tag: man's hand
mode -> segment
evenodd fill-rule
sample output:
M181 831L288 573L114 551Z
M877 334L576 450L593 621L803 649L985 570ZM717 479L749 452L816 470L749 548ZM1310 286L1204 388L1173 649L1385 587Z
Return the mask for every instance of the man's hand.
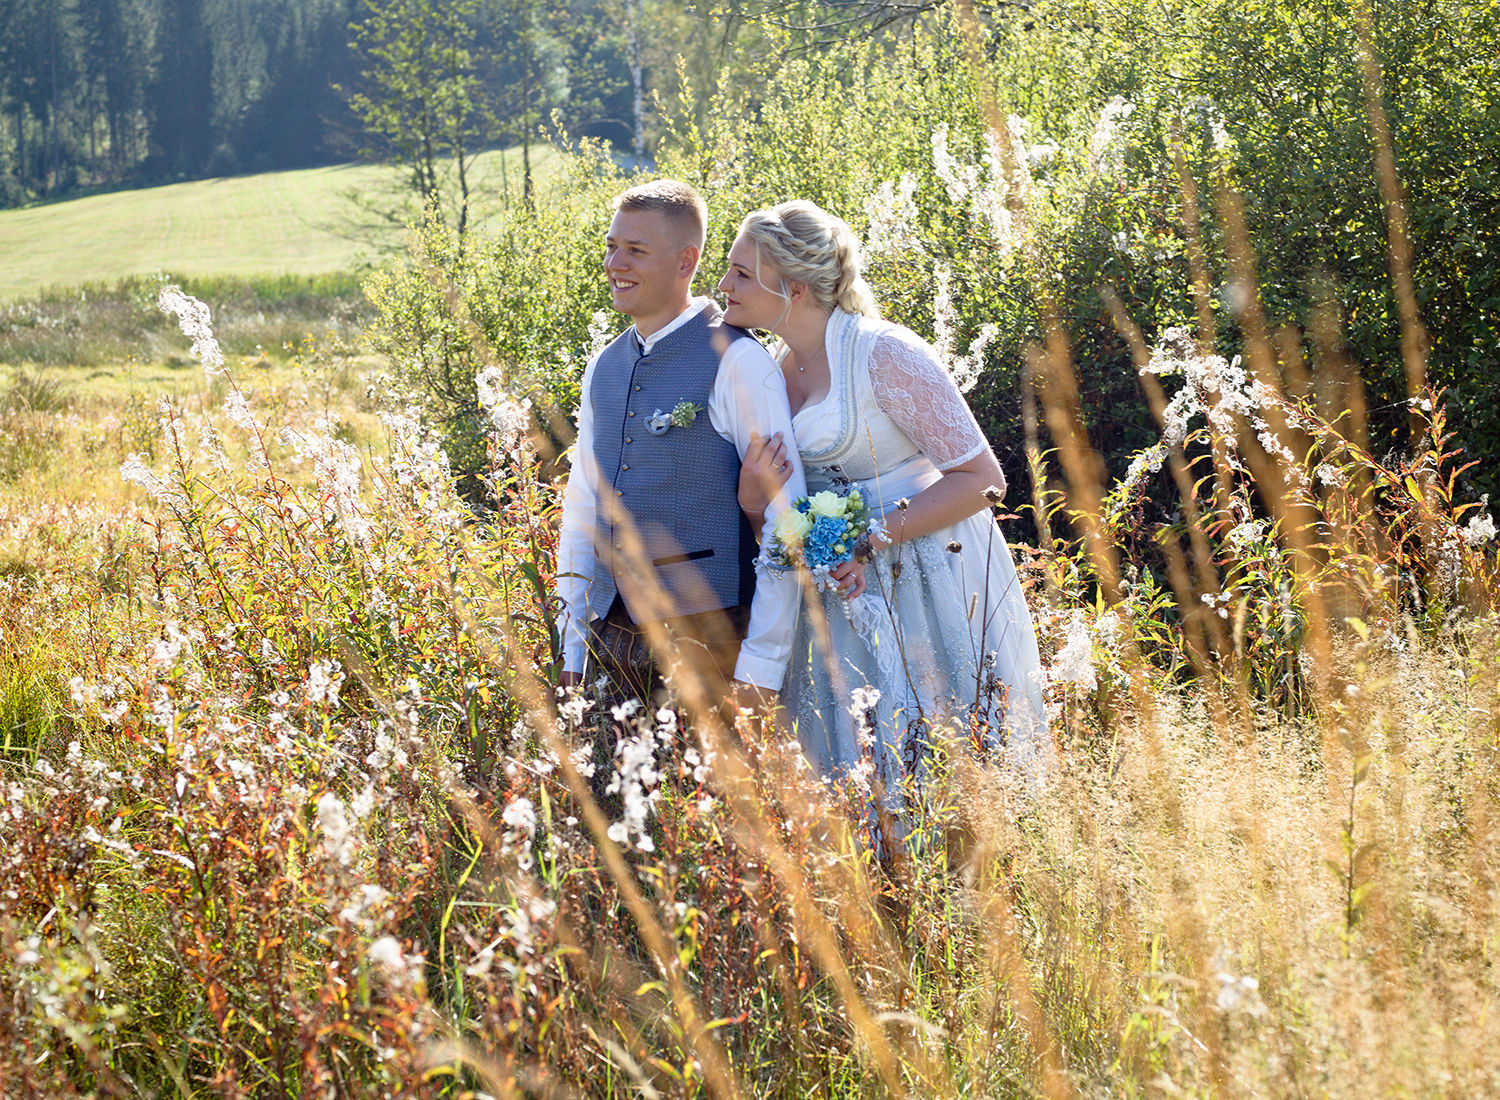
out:
M774 690L760 687L740 681L734 681L731 687L730 703L733 709L733 715L737 715L740 710L747 710L756 716L763 719L773 716L779 707L780 703L779 693Z

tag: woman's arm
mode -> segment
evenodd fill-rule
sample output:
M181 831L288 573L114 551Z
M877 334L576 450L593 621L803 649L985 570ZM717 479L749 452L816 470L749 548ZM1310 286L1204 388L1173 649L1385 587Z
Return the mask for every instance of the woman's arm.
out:
M939 531L989 507L996 490L1001 497L1007 488L1001 468L966 402L934 350L914 334L900 329L879 338L871 352L870 376L875 396L882 410L940 470L942 478L913 496L905 509L893 509L884 514L890 542L900 543Z
M875 541L877 550L887 545L911 540L948 527L989 507L988 490L998 490L997 499L1005 494L1006 483L998 462L987 446L983 453L942 472L942 478L911 498L906 509L891 509L883 516L889 539Z

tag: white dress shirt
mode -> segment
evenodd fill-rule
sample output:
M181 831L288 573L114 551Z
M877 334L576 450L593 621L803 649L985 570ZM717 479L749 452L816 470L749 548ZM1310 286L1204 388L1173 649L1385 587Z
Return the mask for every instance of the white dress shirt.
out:
M792 478L765 512L768 523L793 500L805 494L805 481L796 449L784 379L777 364L756 340L736 339L723 356L708 403L709 422L722 438L733 443L742 461L755 433L766 438L779 431L787 443ZM599 472L593 449L594 424L589 397L596 356L584 369L571 472L565 493L559 544L557 590L566 605L564 631L564 670L582 672L589 617L588 590L595 566L594 538ZM760 687L779 691L790 653L800 594L795 573L757 575L747 632L733 678ZM646 338L633 334L644 353L711 304L708 298L695 298L685 312Z

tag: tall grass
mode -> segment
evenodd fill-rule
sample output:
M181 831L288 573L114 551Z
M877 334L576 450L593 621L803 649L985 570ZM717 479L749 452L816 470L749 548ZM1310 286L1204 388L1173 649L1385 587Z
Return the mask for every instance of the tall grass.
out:
M69 696L5 763L0 1074L8 1094L423 1095L1079 1095L1083 1094L1366 1095L1373 1076L1395 1091L1480 1093L1495 1075L1490 950L1500 692L1493 552L1482 525L1440 492L1453 461L1436 413L1402 465L1379 462L1310 398L1229 389L1231 364L1169 339L1155 350L1156 378L1176 364L1192 426L1169 434L1160 460L1184 473L1183 525L1152 528L1138 484L1095 488L1097 545L1059 543L1033 593L1054 661L1055 758L1041 797L951 747L939 754L912 806L908 842L884 853L864 835L866 792L813 777L785 730L684 721L682 711L600 714L588 696L553 696L556 637L549 592L557 488L540 480L523 410L502 400L492 415L494 514L481 525L458 500L437 441L395 400L383 409L388 451L362 458L327 421L270 431L269 410L220 377L221 411L168 413L156 460L127 467L155 502L148 511L7 515L11 545L56 545L54 557L6 578L5 667L43 669ZM622 728L614 795L595 801L593 737ZM1308 598L1346 609L1313 645ZM1263 512L1262 460L1289 501L1280 517ZM1105 559L1119 578L1111 605L1092 598ZM1180 592L1150 579L1163 559ZM1312 525L1287 533L1294 506Z
M155 295L168 277L131 277L108 283L87 283L0 305L0 363L16 366L107 366L133 359L163 359L184 365L188 362L173 339L169 321L155 307ZM232 354L251 357L265 353L279 357L310 334L352 342L371 315L356 274L343 273L313 276L201 277L182 281L189 291L213 302L220 339Z

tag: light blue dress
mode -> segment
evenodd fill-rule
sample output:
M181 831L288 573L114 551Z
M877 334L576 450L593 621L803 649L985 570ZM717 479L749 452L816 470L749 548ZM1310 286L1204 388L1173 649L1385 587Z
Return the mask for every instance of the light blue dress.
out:
M783 696L804 751L825 774L849 773L867 761L892 796L912 767L921 770L926 726L962 727L973 715L1008 762L1035 778L1042 763L1046 729L1041 666L1034 629L1009 549L987 508L953 526L879 552L867 570L867 593L850 601L812 591L800 617ZM832 381L827 397L800 410L792 420L809 492L856 486L893 529L898 523L897 500L913 497L948 470L989 447L969 408L933 349L904 327L835 310L825 336ZM871 687L880 694L872 710L865 708Z

